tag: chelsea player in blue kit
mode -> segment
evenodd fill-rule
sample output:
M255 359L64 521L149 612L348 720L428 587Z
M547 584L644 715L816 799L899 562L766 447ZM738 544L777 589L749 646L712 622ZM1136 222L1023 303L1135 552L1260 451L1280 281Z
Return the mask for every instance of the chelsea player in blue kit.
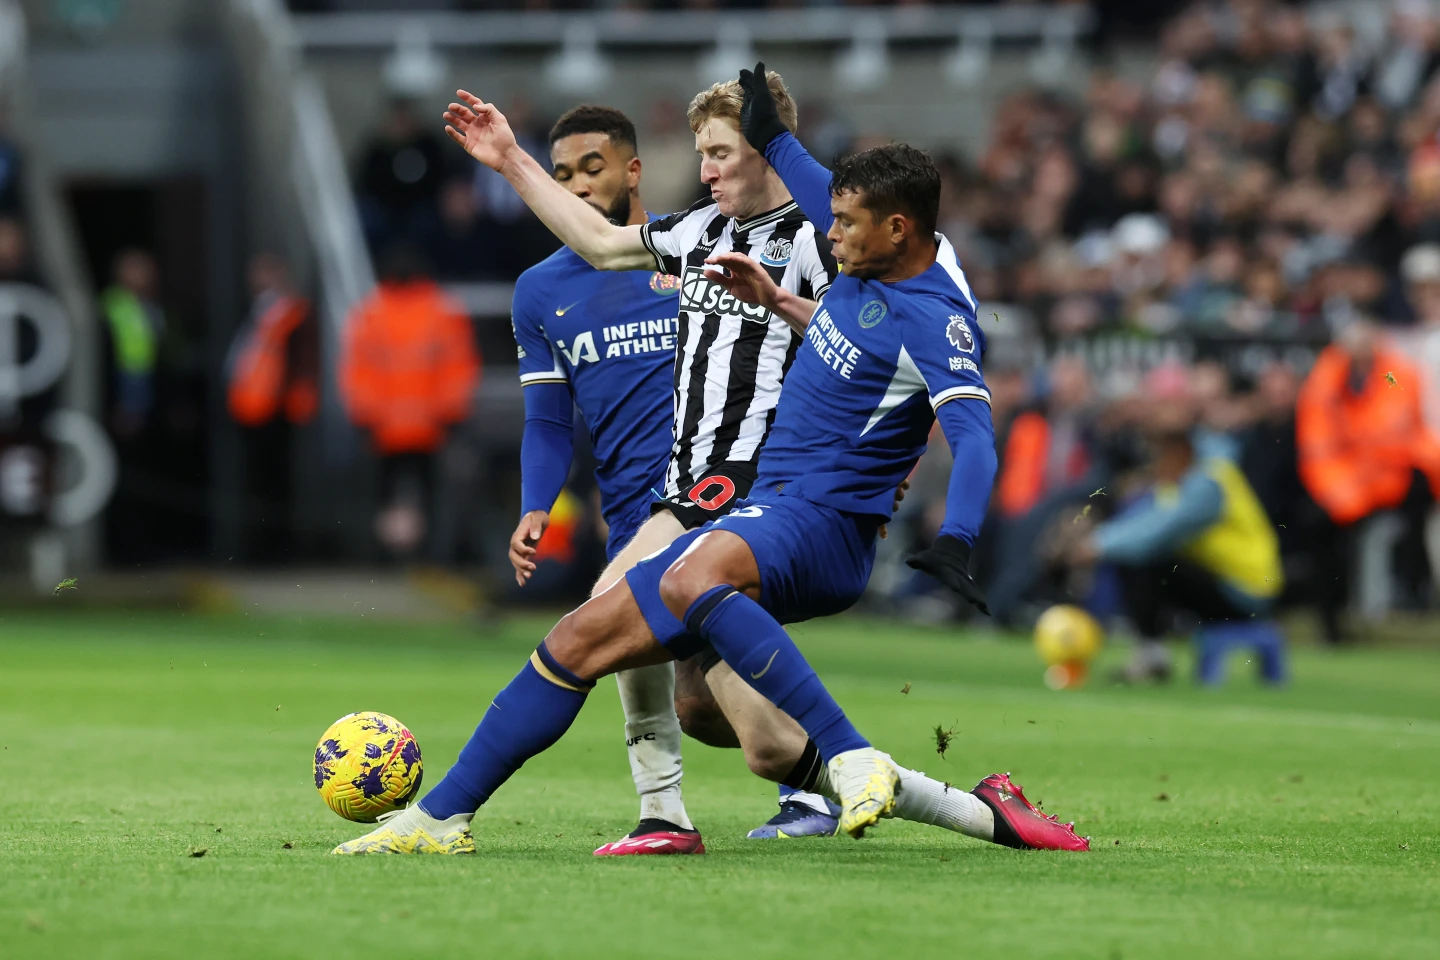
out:
M891 515L894 491L923 451L936 411L956 456L942 537L914 562L977 603L984 601L967 571L969 550L985 509L996 464L981 363L984 345L968 289L947 242L934 234L940 188L937 170L921 152L898 145L863 152L840 163L828 185L835 219L828 234L845 271L818 306L777 288L736 253L719 263L730 270L730 290L808 326L782 395L748 503L728 516L682 536L560 621L495 701L453 768L415 807L391 815L368 835L337 847L335 853L473 852L470 821L478 807L528 759L563 736L599 676L689 655L697 637L711 644L734 672L797 722L817 748L841 805L840 828L856 838L895 809L902 771L854 728L780 624L838 612L855 603L869 578L877 530ZM969 793L947 790L968 800L977 835L1019 848L1089 849L1071 828L1039 813L1004 775L993 775ZM469 106L484 129L503 125L499 112L475 98ZM485 162L502 169L511 161L502 130Z
M594 586L598 593L654 547L636 543L630 556L619 556L651 514L652 490L662 487L672 448L673 390L679 283L677 278L651 271L599 272L564 246L517 279L512 314L526 414L521 453L523 514L511 539L509 556L521 587L533 575L538 544L549 522L549 513L569 474L573 453L573 411L578 407L590 434L603 515L608 527L606 556L611 565ZM681 794L681 727L674 708L674 666L662 664L620 673L617 680L626 720L626 745L641 806L639 826L620 842L603 845L596 854L704 853L703 841L688 817ZM641 167L633 124L618 109L585 104L562 115L549 134L554 178L612 222L620 225L648 221L639 194Z

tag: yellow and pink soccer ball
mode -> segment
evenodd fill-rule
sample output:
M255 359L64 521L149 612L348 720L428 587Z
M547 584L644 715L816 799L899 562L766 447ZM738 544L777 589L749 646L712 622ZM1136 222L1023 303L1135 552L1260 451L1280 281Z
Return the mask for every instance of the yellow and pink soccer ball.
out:
M322 799L335 813L348 820L365 823L375 822L380 815L405 806L418 794L423 777L421 751L413 735L395 718L379 712L361 712L343 716L326 730L316 748L314 759L314 781Z
M1103 628L1087 611L1075 605L1062 604L1049 607L1036 622L1034 638L1037 651L1047 666L1044 682L1053 689L1065 689L1077 687L1083 684L1088 674L1088 665L1097 656L1103 643Z

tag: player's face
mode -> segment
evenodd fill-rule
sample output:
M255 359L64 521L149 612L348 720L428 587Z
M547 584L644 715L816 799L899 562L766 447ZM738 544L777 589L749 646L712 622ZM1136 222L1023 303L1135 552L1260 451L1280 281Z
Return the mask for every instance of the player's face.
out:
M552 145L551 156L555 179L610 220L618 224L625 224L630 220L632 192L638 187L640 162L627 148L616 146L606 134L586 133L561 138Z
M835 219L827 235L832 245L832 252L844 273L864 280L886 275L899 257L904 231L904 220L897 215L878 217L862 204L863 196L855 191L832 196L832 213Z
M708 186L720 212L725 216L743 219L764 211L754 207L764 202L766 173L769 168L763 156L751 147L736 127L722 119L709 119L696 132L696 149L701 157L701 180Z

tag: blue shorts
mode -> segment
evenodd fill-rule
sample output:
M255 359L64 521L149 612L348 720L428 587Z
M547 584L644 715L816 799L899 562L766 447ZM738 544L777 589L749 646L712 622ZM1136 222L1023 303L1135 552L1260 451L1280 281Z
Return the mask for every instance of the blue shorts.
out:
M625 577L655 638L679 657L688 657L704 642L690 635L683 622L672 614L661 599L659 587L662 575L700 537L713 530L724 530L740 536L751 549L760 571L761 605L782 624L840 613L854 604L866 588L873 565L879 519L848 514L800 498L776 496L764 501L744 501L727 515L683 535L665 549L647 558L628 571Z

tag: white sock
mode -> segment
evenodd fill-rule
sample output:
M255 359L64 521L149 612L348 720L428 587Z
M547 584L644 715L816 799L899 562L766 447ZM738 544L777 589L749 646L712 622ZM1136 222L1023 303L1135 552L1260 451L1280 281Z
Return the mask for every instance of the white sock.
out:
M681 730L674 706L675 672L673 662L623 671L617 674L617 683L626 720L626 739L633 780L641 799L640 819L662 819L686 830L694 829L681 797Z
M821 813L829 814L830 810L825 797L819 794L801 791L785 792L787 788L781 787L780 803L791 802L799 803Z
M968 836L994 842L994 812L982 801L968 792L933 779L920 772L896 765L901 779L896 794L896 805L890 817L945 828ZM816 790L839 802L826 767L822 769L815 786Z
M893 816L905 820L937 826L984 840L994 841L994 815L989 806L969 792L937 781L920 772L899 767L900 779Z

